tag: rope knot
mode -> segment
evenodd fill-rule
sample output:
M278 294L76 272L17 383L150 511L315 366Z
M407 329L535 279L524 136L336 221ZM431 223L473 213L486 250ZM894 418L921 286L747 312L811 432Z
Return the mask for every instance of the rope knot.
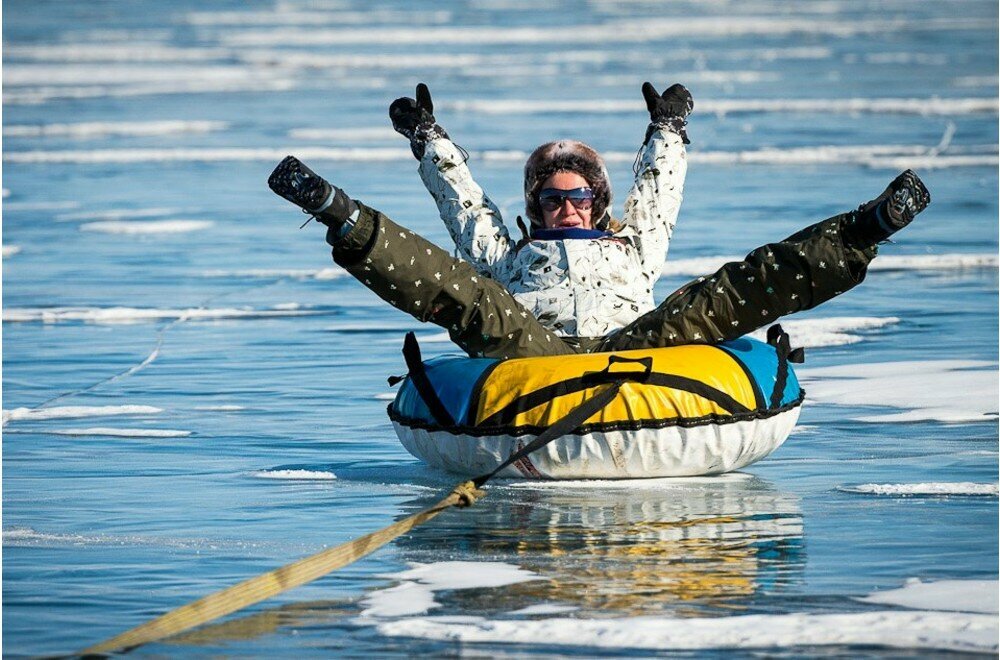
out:
M458 484L453 490L452 494L457 496L458 500L455 505L456 507L463 508L469 507L479 499L486 495L486 492L476 487L473 481L469 481Z

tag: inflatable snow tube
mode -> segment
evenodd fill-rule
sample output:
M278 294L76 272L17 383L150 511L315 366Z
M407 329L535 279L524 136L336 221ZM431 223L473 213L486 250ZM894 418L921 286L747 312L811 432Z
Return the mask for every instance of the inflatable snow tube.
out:
M444 355L421 363L414 339L406 377L387 411L402 444L411 454L432 466L471 477L490 472L543 431L616 378L624 383L613 400L579 427L505 468L498 476L535 479L613 479L705 475L734 471L764 458L782 444L795 426L804 394L790 366L787 336L777 331L765 343L746 337L713 346L695 345L645 350L503 360Z

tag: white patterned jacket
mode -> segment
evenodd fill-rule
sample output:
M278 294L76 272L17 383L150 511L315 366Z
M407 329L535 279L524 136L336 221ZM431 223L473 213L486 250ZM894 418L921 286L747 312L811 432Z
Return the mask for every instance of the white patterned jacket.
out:
M652 293L655 282L659 279L681 203L687 166L685 149L681 138L673 132L655 130L643 151L636 180L624 204L623 228L607 239L532 240L518 250L497 208L473 179L462 152L448 139L440 138L429 141L419 167L421 178L437 204L441 216L462 257L482 273L499 282L547 328L561 336L602 337L622 327L655 307Z

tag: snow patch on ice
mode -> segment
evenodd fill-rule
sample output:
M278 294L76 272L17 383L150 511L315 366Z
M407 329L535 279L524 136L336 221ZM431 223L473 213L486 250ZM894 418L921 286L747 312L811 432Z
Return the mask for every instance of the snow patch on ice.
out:
M95 416L138 415L158 414L164 411L160 408L143 405L120 405L118 406L68 406L45 408L31 408L23 407L12 409L3 409L2 414L3 424L13 421L32 421L54 419L96 417Z
M560 614L579 610L577 606L544 603L530 606L507 613L513 616L528 616L552 614Z
M781 326L790 336L794 346L813 347L824 347L844 345L860 342L864 337L851 333L855 331L876 329L897 323L901 319L894 317L833 317L822 319L781 320ZM766 341L766 327L749 334L760 341Z
M838 487L839 491L852 493L899 496L996 496L998 492L998 483L957 482L946 482L940 483L934 482L932 483L893 484L878 484L872 483Z
M965 254L920 255L882 255L875 259L869 267L868 271L902 271L996 269L1000 263L997 255L992 253L971 253ZM663 276L699 276L708 275L727 263L742 260L741 256L708 256L688 259L673 259L666 262L662 270Z
M201 273L202 277L218 278L229 277L268 279L292 278L299 279L314 279L320 281L328 281L350 277L349 273L340 267L326 267L319 269L248 269L226 270L208 270Z
M296 309L209 308L172 309L115 307L105 308L83 307L53 307L49 308L4 308L1 319L5 322L33 322L54 323L72 321L80 321L98 324L130 324L172 319L195 320L228 320L313 315L315 311Z
M900 422L923 421L960 422L987 421L997 417L998 385L997 364L988 361L966 360L935 360L856 364L816 368L800 367L795 371L812 399L821 403L854 406L885 406L905 411L855 417L860 422Z
M213 226L214 222L199 220L163 220L138 222L126 221L101 221L82 224L79 230L84 231L126 235L139 235L185 233L205 229Z
M192 431L163 429L133 429L97 427L89 428L75 428L51 430L46 432L56 435L77 436L133 437L167 438L186 437L191 435Z
M923 582L916 578L911 578L901 588L875 592L858 600L865 602L886 605L895 605L912 609L997 614L1000 608L1000 583L996 580L945 580L930 582Z
M265 470L252 473L252 477L264 479L291 480L334 480L338 477L333 473L328 471L317 471L301 469L282 469L278 470Z
M206 133L225 129L229 126L226 122L213 121L167 120L163 121L131 122L85 122L69 124L12 125L3 126L3 137L67 137L79 139L87 139L111 136L154 136L190 133Z
M859 98L837 99L829 98L795 99L708 99L699 101L699 112L721 116L731 115L776 113L841 114L900 114L950 117L955 115L996 113L1000 107L997 98L983 97L960 98ZM586 100L491 99L442 102L441 107L458 112L505 115L558 114L630 114L638 112L635 104L627 100Z
M996 615L921 611L913 612L881 611L849 614L812 614L750 615L710 618L636 617L625 619L598 619L552 618L537 620L494 620L478 617L457 621L443 617L420 617L380 622L376 628L381 634L468 643L511 644L536 644L605 649L653 649L690 650L740 648L790 648L820 646L865 646L995 653L998 648Z
M690 162L724 165L754 164L759 165L846 165L876 168L895 167L900 161L915 167L938 168L996 166L999 161L995 144L957 148L941 152L927 146L883 145L837 146L774 148L744 151L700 151L689 154ZM123 149L10 151L3 153L4 162L37 164L48 163L101 164L108 163L260 161L273 162L286 156L289 149L223 147L219 148L145 148ZM303 160L342 162L396 162L409 155L409 150L387 147L295 147L296 154ZM528 154L518 150L470 151L470 158L490 162L523 163ZM607 162L631 163L635 157L634 151L610 151L602 154Z
M390 401L394 401L396 397L395 393L390 392L388 393L378 393L373 395L374 400Z
M354 44L369 46L376 44L402 45L407 44L472 44L478 46L489 44L567 44L592 43L611 44L667 41L673 37L712 37L801 34L847 36L862 34L896 33L916 30L992 29L990 20L964 19L926 19L918 21L887 20L820 20L779 16L742 16L727 18L720 16L657 18L656 19L608 21L602 24L574 25L572 30L554 32L546 27L507 27L501 31L487 25L429 26L416 30L406 27L353 27L342 29L313 28L307 31L290 27L261 30L229 30L219 34L220 41L226 45L245 47L273 46L288 44L326 46L332 43L343 45Z
M157 217L177 213L177 209L167 208L155 208L121 209L64 213L57 214L55 218L58 221L93 220L116 220L142 218Z
M2 257L5 258L18 254L23 249L19 246L13 245L2 245Z
M288 134L290 138L313 141L380 141L397 140L399 136L393 129L385 127L365 127L359 128L311 129L304 128L290 130Z
M429 564L409 563L410 569L398 573L382 575L378 577L402 581L398 585L371 593L362 600L363 610L359 616L363 619L410 616L418 615L440 606L434 599L435 592L447 590L493 588L542 578L534 573L507 563L450 561Z

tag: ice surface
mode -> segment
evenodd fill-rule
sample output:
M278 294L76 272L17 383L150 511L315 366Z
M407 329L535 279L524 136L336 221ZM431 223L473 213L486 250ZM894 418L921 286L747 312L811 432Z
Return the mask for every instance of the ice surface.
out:
M151 208L117 209L64 213L57 214L55 218L58 221L93 220L115 220L156 217L178 213L176 209L157 207Z
M815 368L801 367L795 371L811 398L818 402L838 405L861 406L886 406L906 411L856 417L859 421L876 422L942 421L951 422L986 421L997 416L998 376L996 363L971 360L933 360L859 364Z
M194 410L213 411L218 411L222 412L229 411L238 411L245 410L244 406L228 404L222 404L218 405L213 405L195 406Z
M864 337L850 333L854 331L875 329L898 323L899 319L895 317L832 317L817 319L781 320L781 326L790 336L793 347L824 347L850 344L862 341ZM767 328L762 328L749 335L762 341L766 340Z
M229 124L217 121L165 120L162 121L130 122L85 122L68 124L8 125L3 127L3 137L68 137L80 139L97 138L109 136L154 136L187 133L204 133L226 129Z
M870 114L903 114L952 116L966 114L996 113L1000 105L996 98L984 97L952 97L948 98L857 98L837 99L823 98L801 99L699 99L697 112L720 115L775 113ZM565 113L607 114L634 113L638 111L632 100L559 100L508 99L504 100L474 100L442 102L440 107L463 112L499 115Z
M944 580L926 583L912 577L902 588L875 592L858 600L870 603L885 605L897 605L905 608L992 614L998 614L1000 597L1000 583L996 580Z
M80 226L80 230L94 232L129 235L139 235L173 233L183 233L205 229L213 225L212 221L194 220L163 220L161 221L145 221L141 222L119 221L104 221L87 223Z
M687 158L693 164L703 163L723 165L751 164L861 166L876 168L897 168L899 162L923 169L960 167L995 166L999 161L996 145L984 145L938 152L931 147L894 145L830 146L776 148L730 151L692 151ZM221 147L217 148L151 148L72 150L29 150L3 153L3 162L20 163L74 163L81 164L114 163L261 161L271 163L281 160L292 149L303 161L364 162L398 162L410 156L409 150L390 147L314 147L266 148ZM470 159L494 162L524 163L528 153L514 150L470 151ZM608 163L631 163L635 157L635 152L611 150L601 153Z
M916 255L882 255L875 259L869 267L868 271L897 271L995 269L1000 265L1000 260L995 253L971 253L965 254ZM711 256L683 259L669 259L664 266L661 274L667 276L684 275L695 277L710 274L727 263L742 260L741 256Z
M873 483L839 487L838 490L855 493L883 495L910 496L996 496L998 492L998 483L958 482L939 483L885 484L877 484Z
M508 613L513 616L528 616L552 614L560 614L578 610L578 607L570 605L562 605L561 604L542 604L534 605L510 612Z
M316 313L308 310L290 309L214 308L197 308L181 309L113 307L107 308L72 307L53 307L49 308L4 308L2 318L3 322L36 322L53 323L69 321L80 321L99 324L128 324L170 319L180 319L189 320L258 318L308 315Z
M219 34L221 43L233 46L272 46L294 43L299 46L336 44L343 46L354 44L369 47L376 45L432 44L448 43L454 47L460 44L483 46L487 44L566 44L595 43L606 44L663 41L673 37L721 37L804 34L847 36L870 34L898 33L915 30L991 29L993 23L975 19L924 19L919 21L887 20L815 20L777 16L735 16L728 20L719 16L704 17L693 16L681 18L609 21L603 24L574 25L572 30L554 31L546 27L507 27L501 31L492 26L467 25L442 27L432 26L414 30L408 27L354 27L342 29L312 29L305 32L298 28L274 28L266 30L230 30Z
M117 406L68 406L44 408L29 408L23 407L8 410L4 409L2 413L3 424L13 421L32 421L52 419L93 417L97 416L142 415L157 414L164 411L160 408L144 405L121 405Z
M286 469L282 470L265 470L252 473L252 476L257 478L287 480L333 480L337 478L334 473L327 471L317 471L301 469L295 469L293 470Z
M377 628L383 635L445 640L453 643L534 644L606 649L690 650L736 648L778 648L842 645L981 652L996 652L998 643L996 615L921 611L917 612L883 611L848 614L803 614L755 615L707 618L636 617L625 619L586 619L554 618L539 620L490 620L481 617L466 623L422 617L380 622Z
M362 602L364 609L360 616L366 618L396 617L417 615L439 606L434 599L435 591L498 587L542 578L515 565L495 562L476 562L452 561L426 564L412 562L409 569L398 573L383 575L379 577L402 581L399 585L370 593Z
M192 432L183 430L157 429L136 428L130 429L122 428L93 427L89 428L76 428L51 430L46 432L57 435L78 436L144 437L159 438L170 438L190 436Z

